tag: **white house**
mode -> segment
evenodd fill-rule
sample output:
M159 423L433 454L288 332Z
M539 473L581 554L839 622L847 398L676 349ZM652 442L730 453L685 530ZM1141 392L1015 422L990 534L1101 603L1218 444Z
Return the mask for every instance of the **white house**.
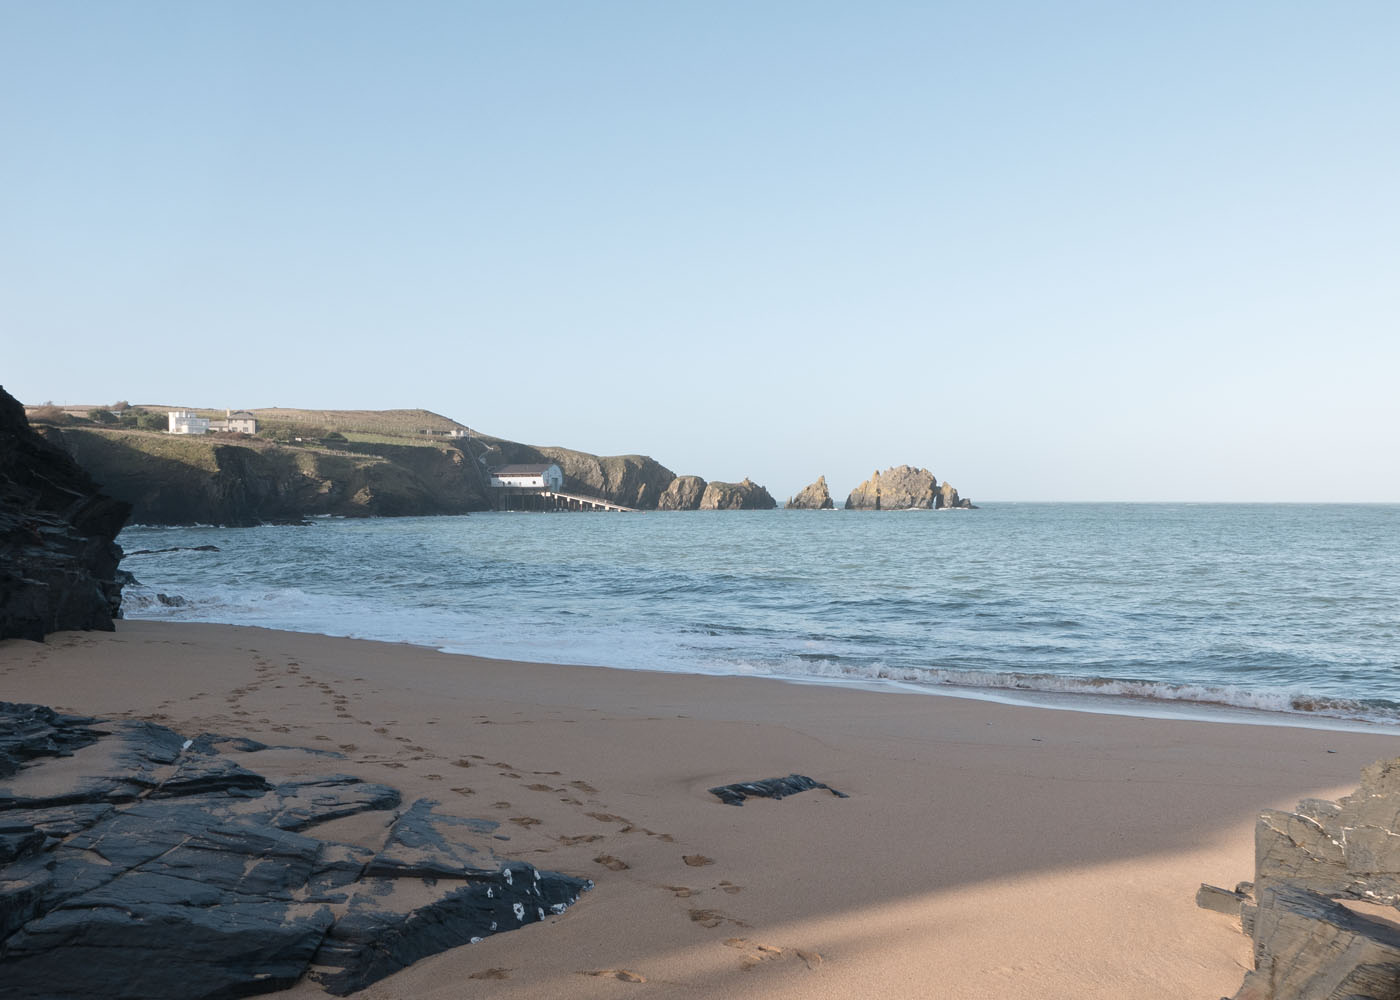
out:
M502 467L491 472L491 486L499 488L559 491L563 486L564 476L559 465L551 464L519 464Z
M231 411L226 409L226 418L222 420L213 420L209 422L209 430L216 431L252 434L257 434L257 421L255 416L247 411Z
M210 429L210 419L198 417L193 410L168 410L168 432L172 434L206 434Z

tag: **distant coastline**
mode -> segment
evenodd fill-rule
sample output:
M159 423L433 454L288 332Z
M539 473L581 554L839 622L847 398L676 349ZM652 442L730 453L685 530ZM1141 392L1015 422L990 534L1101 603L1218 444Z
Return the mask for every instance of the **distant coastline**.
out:
M634 510L771 510L781 506L764 486L748 478L731 483L676 473L645 454L602 456L566 448L535 446L480 433L466 425L427 410L360 411L277 408L236 411L121 403L105 406L26 406L31 426L66 451L113 496L132 505L131 523L158 525L298 523L314 516L372 517L463 515L502 507L502 494L492 469L529 465L558 467L564 491ZM938 483L928 470L901 465L876 474L850 491L844 509L873 510L973 508L949 483ZM797 509L835 509L823 476L785 505Z

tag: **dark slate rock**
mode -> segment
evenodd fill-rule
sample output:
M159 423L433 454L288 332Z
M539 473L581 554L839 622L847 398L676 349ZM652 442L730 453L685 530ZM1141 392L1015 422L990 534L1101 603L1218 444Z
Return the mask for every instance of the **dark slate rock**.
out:
M25 762L48 756L70 756L76 749L94 743L103 733L91 727L95 720L89 718L63 715L45 706L0 702L0 777L7 777L16 773Z
M715 787L708 790L726 804L741 806L746 798L755 797L765 797L777 799L808 790L823 789L830 791L836 797L847 798L847 795L809 777L798 774L791 774L787 776Z
M0 973L4 972L5 941L13 932L40 913L42 901L52 880L51 874L41 858L29 858L0 869Z
M365 782L352 776L339 774L313 780L289 782L276 787L263 803L266 810L263 814L265 822L284 830L301 831L320 823L369 811L382 811L397 808L402 800L399 792L390 786Z
M399 792L342 773L274 784L225 754L226 750L254 762L263 744L213 736L195 743L160 725L124 722L96 734L61 764L23 750L13 757L29 761L0 798L0 994L7 1000L66 998L229 998L281 990L306 975L314 960L329 990L356 991L424 956L561 912L592 884L514 862L503 866L486 845L497 823L442 815L425 799L395 817ZM393 824L381 851L320 840L303 832L324 821L375 809ZM64 751L63 720L30 710L51 753ZM26 791L63 784L60 794ZM80 728L94 720L69 720Z
M366 877L460 878L465 873L481 874L495 870L490 854L464 842L448 840L443 828L464 827L476 833L489 833L499 825L491 821L467 820L437 814L432 811L438 803L428 799L420 799L396 820L384 847L365 870Z
M316 964L328 969L313 976L331 993L342 996L361 989L423 957L560 914L593 884L589 881L540 871L527 864L516 862L495 873L473 874L469 882L409 914L397 913L369 895L358 898L349 913L330 929L316 958Z
M32 922L7 940L0 968L8 998L107 997L116 1000L218 1000L288 988L301 978L333 918L329 909L270 903L226 903L210 908L148 904L136 910L112 906L55 910Z
M15 637L40 641L50 632L71 629L113 629L113 619L120 616L122 580L117 567L123 553L114 541L131 511L130 505L101 493L95 481L64 451L31 430L22 405L0 387L0 639Z
M46 844L48 838L45 833L36 829L32 825L7 823L0 819L0 865L7 865L15 861L37 853Z

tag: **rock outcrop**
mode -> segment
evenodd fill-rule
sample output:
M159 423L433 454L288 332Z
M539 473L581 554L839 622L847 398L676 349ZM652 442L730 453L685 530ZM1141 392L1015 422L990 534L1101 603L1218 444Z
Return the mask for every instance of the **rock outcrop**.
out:
M356 992L422 957L563 913L592 883L491 855L493 822L448 816L427 799L402 808L397 790L334 772L326 765L341 755L205 734L190 740L160 725L66 717L39 706L0 704L0 734L19 733L0 742L0 833L0 980L6 1000L133 998L152 1000L246 996L286 989L308 975L336 996ZM387 813L389 836L374 847L317 839L314 828L330 820L374 811ZM303 770L274 785L254 770L264 752L281 772L301 755ZM57 756L74 758L61 767L47 764Z
M700 500L699 509L705 510L728 509L761 510L770 510L776 508L776 502L764 487L754 483L747 477L739 483L709 482Z
M675 477L661 496L657 505L657 510L694 510L699 509L707 484L705 480L697 476L686 475Z
M787 509L802 509L823 510L834 509L834 504L823 474L818 480L804 488L796 496L789 499L786 505Z
M940 487L932 473L926 469L904 465L888 469L883 473L877 471L867 480L855 488L846 500L845 510L885 510L973 508L972 503L959 497L957 490L947 483Z
M1233 1000L1389 1000L1400 996L1400 828L1400 759L1380 761L1363 770L1360 789L1337 802L1304 799L1293 813L1266 809L1255 826L1255 881L1242 883L1232 892L1204 884L1197 896L1198 905L1240 915L1242 928L1253 940L1255 970L1248 972ZM1350 908L1338 900L1353 901Z
M22 405L0 387L0 638L42 639L49 632L70 629L113 629L113 619L120 616L122 577L117 567L122 553L114 540L129 515L130 506L101 492L97 483L67 454L31 430Z

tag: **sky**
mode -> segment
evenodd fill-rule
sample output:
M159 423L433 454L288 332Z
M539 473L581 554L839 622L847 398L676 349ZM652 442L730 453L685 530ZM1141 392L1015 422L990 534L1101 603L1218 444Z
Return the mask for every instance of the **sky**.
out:
M821 0L366 2L0 0L0 384L25 403L158 403L208 407L429 408L491 435L606 454L647 453L678 473L763 483L780 501L823 474L838 500L876 469L911 463L977 500L1400 501L1400 59L1400 4L1381 2L828 2Z

